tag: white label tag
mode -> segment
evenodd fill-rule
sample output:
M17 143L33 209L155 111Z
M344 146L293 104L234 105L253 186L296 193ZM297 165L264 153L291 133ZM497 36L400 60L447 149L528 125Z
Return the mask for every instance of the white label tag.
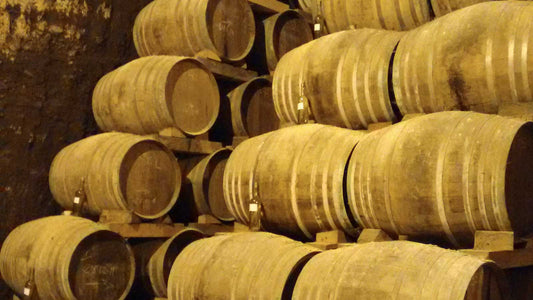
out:
M74 204L79 204L80 202L80 198L79 197L75 197L74 200Z
M250 212L257 212L258 210L258 204L254 203L251 203L249 208Z
M28 288L24 288L23 294L26 296L30 296L31 292L32 291Z
M305 103L302 102L298 103L297 110L304 110L304 104Z
M321 31L321 24L317 23L318 24L314 24L314 31Z

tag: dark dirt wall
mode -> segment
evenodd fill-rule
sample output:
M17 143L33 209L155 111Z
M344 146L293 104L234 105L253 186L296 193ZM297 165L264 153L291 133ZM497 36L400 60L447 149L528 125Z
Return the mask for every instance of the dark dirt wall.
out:
M0 0L0 244L14 227L29 220L60 212L48 191L48 170L54 155L63 147L97 131L91 110L91 96L93 87L102 75L136 57L130 32L136 15L150 0ZM10 299L10 293L0 281L0 299Z

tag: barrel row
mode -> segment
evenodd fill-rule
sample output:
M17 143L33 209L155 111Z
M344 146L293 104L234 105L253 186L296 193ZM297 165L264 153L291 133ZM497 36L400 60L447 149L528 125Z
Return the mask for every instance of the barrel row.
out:
M76 205L82 205L82 213L99 216L105 210L117 210L130 211L144 219L156 219L170 212L178 203L189 200L179 196L183 186L189 185L195 192L190 195L198 214L212 214L224 220L231 220L222 197L222 176L230 150L222 149L208 156L199 158L188 172L183 173L175 156L170 150L156 139L123 133L103 133L84 139L66 147L58 153L54 159L50 170L49 181L50 189L55 200L66 210L74 210ZM77 195L80 190L82 195Z
M256 299L260 300L281 299L379 299L429 299L434 300L497 299L506 293L502 271L493 263L483 261L475 257L436 247L404 241L358 244L336 250L321 252L314 248L286 238L267 233L242 233L218 236L193 242L179 254L173 265L168 282L168 300L206 299Z
M325 22L327 29L330 33L337 32L353 28L370 28L402 31L414 29L430 21L435 18L475 4L493 0L433 0L429 1L425 0L299 0L299 6L306 12L312 15L314 19L323 18Z
M527 175L533 164L533 124L515 119L472 112L441 112L414 118L368 134L324 125L312 124L289 127L247 140L237 147L228 160L224 175L224 196L228 209L239 222L250 224L250 203L261 204L261 224L265 230L301 239L313 239L316 233L335 229L342 230L353 237L356 233L356 227L381 229L392 236L407 235L413 240L440 243L456 247L472 247L476 230L513 231L517 237L527 236L533 232L532 207L533 180Z
M494 113L510 104L532 103L533 99L531 89L533 77L533 56L531 52L533 40L533 27L531 23L533 12L533 3L526 1L497 1L477 4L446 15L406 33L369 29L349 30L328 35L294 49L281 58L273 78L273 96L277 114L283 122L298 123L299 105L308 101L309 111L305 111L318 122L352 129L367 128L370 123L395 121L408 114L437 112L451 110L470 110L485 113Z

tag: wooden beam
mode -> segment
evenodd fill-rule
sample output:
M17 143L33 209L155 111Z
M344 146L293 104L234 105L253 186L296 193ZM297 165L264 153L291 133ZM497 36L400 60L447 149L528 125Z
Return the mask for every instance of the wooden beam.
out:
M169 238L173 236L183 229L188 228L183 224L172 224L150 223L142 223L140 224L105 224L110 230L115 232L119 234L125 238Z
M260 12L273 13L273 14L278 13L285 11L289 9L289 5L275 0L249 0L249 2L252 6L252 8Z
M259 76L257 72L234 66L220 62L208 58L200 57L195 58L203 63L215 76L217 79L221 79L234 81L239 82L245 82Z
M529 248L520 249L509 251L499 251L477 250L460 250L464 253L478 257L482 259L494 261L500 268L505 269L533 266L533 249Z
M222 144L223 143L208 141L209 140L184 138L176 137L158 136L157 139L171 150L175 152L183 153L196 154L210 154L224 147Z

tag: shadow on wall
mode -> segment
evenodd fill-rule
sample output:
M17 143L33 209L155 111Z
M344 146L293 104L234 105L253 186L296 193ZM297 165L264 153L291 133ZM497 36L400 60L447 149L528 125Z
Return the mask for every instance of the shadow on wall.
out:
M12 0L0 2L0 244L11 230L24 222L44 216L59 213L59 208L52 199L48 187L48 170L54 156L64 146L96 132L97 128L92 116L91 101L92 91L98 79L106 73L136 57L131 34L136 14L151 0L81 0L65 1L43 0ZM0 280L0 299L10 299L11 294Z

